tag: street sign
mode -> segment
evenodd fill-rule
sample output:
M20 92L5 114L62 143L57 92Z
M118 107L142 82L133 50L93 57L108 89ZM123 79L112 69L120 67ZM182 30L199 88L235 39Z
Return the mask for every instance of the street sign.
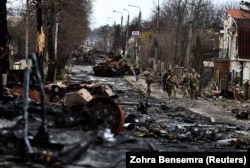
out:
M132 36L139 36L140 34L140 32L138 31L132 31Z

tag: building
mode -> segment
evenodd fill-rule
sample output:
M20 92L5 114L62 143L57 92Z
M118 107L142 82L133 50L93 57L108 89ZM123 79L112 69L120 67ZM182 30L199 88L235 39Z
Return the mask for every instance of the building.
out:
M250 12L240 9L227 9L227 18L224 22L224 28L220 31L219 48L220 48L219 53L219 58L214 60L214 72L213 76L215 81L220 84L221 89L228 91L233 92L236 84L242 86L245 84L249 84L250 78Z

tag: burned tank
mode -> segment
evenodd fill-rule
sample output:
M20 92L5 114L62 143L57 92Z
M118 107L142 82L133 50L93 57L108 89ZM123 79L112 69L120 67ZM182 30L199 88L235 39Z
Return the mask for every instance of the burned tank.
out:
M103 62L98 63L97 65L93 66L93 69L95 76L105 77L122 76L130 71L132 71L131 70L130 66L127 65L127 61L120 56L112 56L114 57L109 57Z

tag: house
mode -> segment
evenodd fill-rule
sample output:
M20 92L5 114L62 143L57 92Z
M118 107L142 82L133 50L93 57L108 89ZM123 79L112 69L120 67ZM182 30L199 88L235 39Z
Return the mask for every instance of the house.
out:
M239 84L239 85L243 86L243 84L249 84L250 78L250 12L240 9L227 9L227 18L224 22L224 28L220 31L219 44L219 58L214 60L214 79L220 86L222 90L226 91L233 92L235 84Z

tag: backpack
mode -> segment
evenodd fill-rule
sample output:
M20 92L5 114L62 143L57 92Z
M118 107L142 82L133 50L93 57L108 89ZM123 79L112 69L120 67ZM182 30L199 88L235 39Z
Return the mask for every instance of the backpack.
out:
M189 81L189 75L187 74L184 75L184 79L183 83L188 83Z
M190 77L190 82L193 83L197 83L199 78L200 78L199 74L195 73L196 74L191 74Z
M148 75L146 78L146 83L147 83L151 84L153 81L153 79L151 75Z

